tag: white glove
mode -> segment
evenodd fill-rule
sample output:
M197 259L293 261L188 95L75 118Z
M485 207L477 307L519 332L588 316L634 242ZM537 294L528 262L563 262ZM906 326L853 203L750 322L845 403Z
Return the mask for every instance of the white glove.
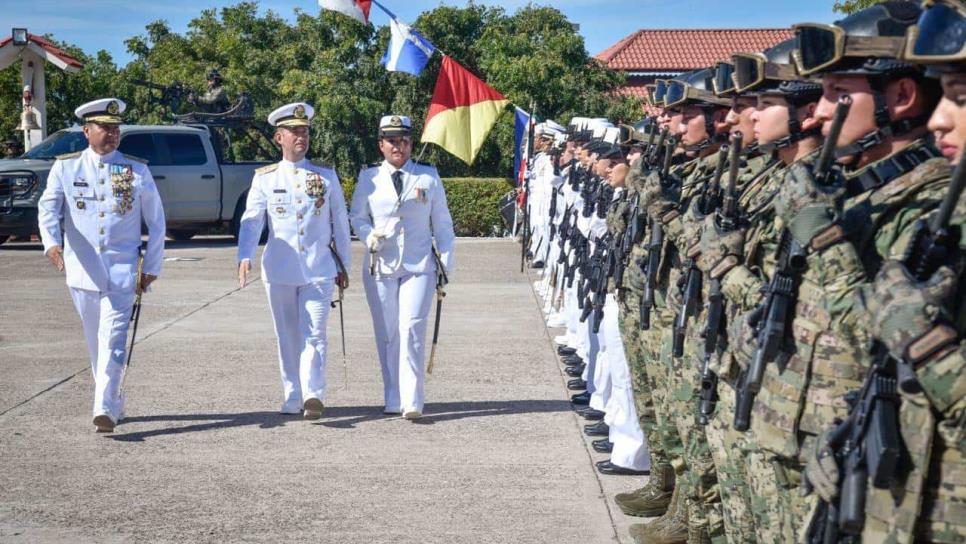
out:
M380 251L385 243L386 235L379 229L373 229L368 236L366 240L366 245L370 253L376 253Z

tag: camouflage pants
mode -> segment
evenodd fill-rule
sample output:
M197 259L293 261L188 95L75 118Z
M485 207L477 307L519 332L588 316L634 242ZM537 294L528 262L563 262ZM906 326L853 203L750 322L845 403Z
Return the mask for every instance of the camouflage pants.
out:
M670 321L662 318L658 313L652 316L650 329L638 333L638 341L635 346L640 355L641 374L650 390L654 410L656 425L655 431L665 456L665 463L672 464L672 460L681 457L683 446L678 434L670 401L671 394L670 379L666 366L661 360L661 331L670 327Z
M645 364L647 356L643 350L640 341L639 323L636 312L626 305L620 304L619 324L622 340L624 344L629 368L631 372L632 383L635 405L639 418L640 426L645 435L649 447L651 466L670 465L670 459L659 431L659 426L650 382Z
M736 391L725 382L719 382L718 387L719 398L715 412L705 429L706 435L717 473L725 530L730 543L753 543L757 541L755 535L755 520L752 513L752 496L748 481L745 435L733 429L732 425L736 399Z
M667 365L672 389L671 404L678 433L683 445L683 469L677 473L687 472L683 479L687 482L686 495L688 499L689 532L707 530L713 538L724 535L723 519L716 472L709 445L703 427L697 423L697 402L700 385L700 372L693 362L700 347L692 335L686 339L683 358L672 357L673 339L673 329L669 327L662 331L662 343L661 360Z
M803 476L804 467L796 461L778 457L772 453L761 449L754 449L748 453L748 468L747 472L753 495L752 508L758 540L764 544L794 542L799 540L804 527L808 522L817 497L814 493L807 497L802 497L799 490Z

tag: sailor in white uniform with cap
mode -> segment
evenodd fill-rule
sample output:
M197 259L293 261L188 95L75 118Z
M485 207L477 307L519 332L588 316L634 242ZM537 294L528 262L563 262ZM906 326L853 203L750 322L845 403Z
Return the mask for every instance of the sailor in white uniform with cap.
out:
M302 413L305 419L320 419L324 407L326 383L325 374L327 347L326 326L334 289L337 284L347 287L351 251L348 218L345 200L337 174L331 167L314 164L305 158L309 143L309 125L314 112L310 104L294 103L276 109L268 116L268 122L276 128L274 140L282 149L283 159L279 162L256 170L240 225L238 251L240 286L245 285L267 215L270 234L262 258L262 277L268 297L278 343L278 353L283 391L282 413L290 414Z
M401 413L406 419L417 419L422 415L424 400L424 366L427 324L436 284L437 262L434 256L434 241L443 269L448 275L452 267L454 232L443 186L436 168L410 161L412 145L411 122L408 117L391 115L382 118L379 130L379 147L385 159L381 164L364 170L360 173L352 201L351 219L354 230L369 249L363 269L363 281L372 316L384 384L385 413Z
M58 157L49 174L46 187L38 205L39 229L46 256L60 271L66 271L66 281L82 324L88 347L95 386L92 421L97 432L112 432L124 413L124 399L121 389L126 361L126 339L136 293L142 222L147 226L148 238L140 284L144 290L160 275L164 252L165 220L161 200L150 171L143 161L117 152L125 102L114 98L106 98L84 104L75 110L75 115L82 120L89 147L83 151Z

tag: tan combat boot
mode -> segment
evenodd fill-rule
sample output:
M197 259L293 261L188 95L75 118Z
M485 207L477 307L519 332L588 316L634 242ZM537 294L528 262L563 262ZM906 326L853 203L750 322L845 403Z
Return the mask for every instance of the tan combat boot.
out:
M630 527L629 532L636 544L685 544L688 536L687 525L687 508L686 499L680 491L680 486L675 486L668 511L661 517L649 524L635 524Z
M673 468L669 465L660 465L652 469L649 481L645 486L630 493L622 493L615 496L615 501L621 510L627 515L641 517L661 516L668 510L673 493L675 478Z

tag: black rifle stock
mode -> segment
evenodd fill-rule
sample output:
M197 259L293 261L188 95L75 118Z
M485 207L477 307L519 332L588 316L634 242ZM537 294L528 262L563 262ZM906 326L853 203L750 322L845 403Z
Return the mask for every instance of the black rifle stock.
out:
M805 264L804 251L787 230L782 233L779 248L779 262L767 289L764 302L755 312L758 323L755 328L757 344L751 364L743 374L737 396L734 423L734 429L743 432L750 428L750 417L755 398L758 394L767 364L775 359L783 343L792 315L797 286L796 281L798 274L804 270ZM819 184L828 184L831 180L835 146L852 103L851 97L843 96L838 102L829 132L812 172Z
M702 425L707 425L715 410L718 398L717 391L718 376L710 369L710 361L716 349L722 323L724 306L724 298L721 288L721 281L717 278L710 279L707 322L703 332L704 340L703 366L701 376L701 389L699 395L699 407L698 422Z
M757 324L755 330L757 344L751 364L744 374L737 395L734 428L742 433L750 428L750 417L755 398L759 392L767 364L775 360L785 341L789 320L793 315L795 298L797 291L796 279L804 268L804 252L786 230L782 234L779 247L780 255L779 263L766 290L765 299L760 307L756 309Z
M650 219L650 235L646 265L646 270L643 270L645 277L645 283L642 295L640 299L639 316L641 330L648 330L650 326L650 315L655 303L654 296L664 239L663 225L658 219Z

